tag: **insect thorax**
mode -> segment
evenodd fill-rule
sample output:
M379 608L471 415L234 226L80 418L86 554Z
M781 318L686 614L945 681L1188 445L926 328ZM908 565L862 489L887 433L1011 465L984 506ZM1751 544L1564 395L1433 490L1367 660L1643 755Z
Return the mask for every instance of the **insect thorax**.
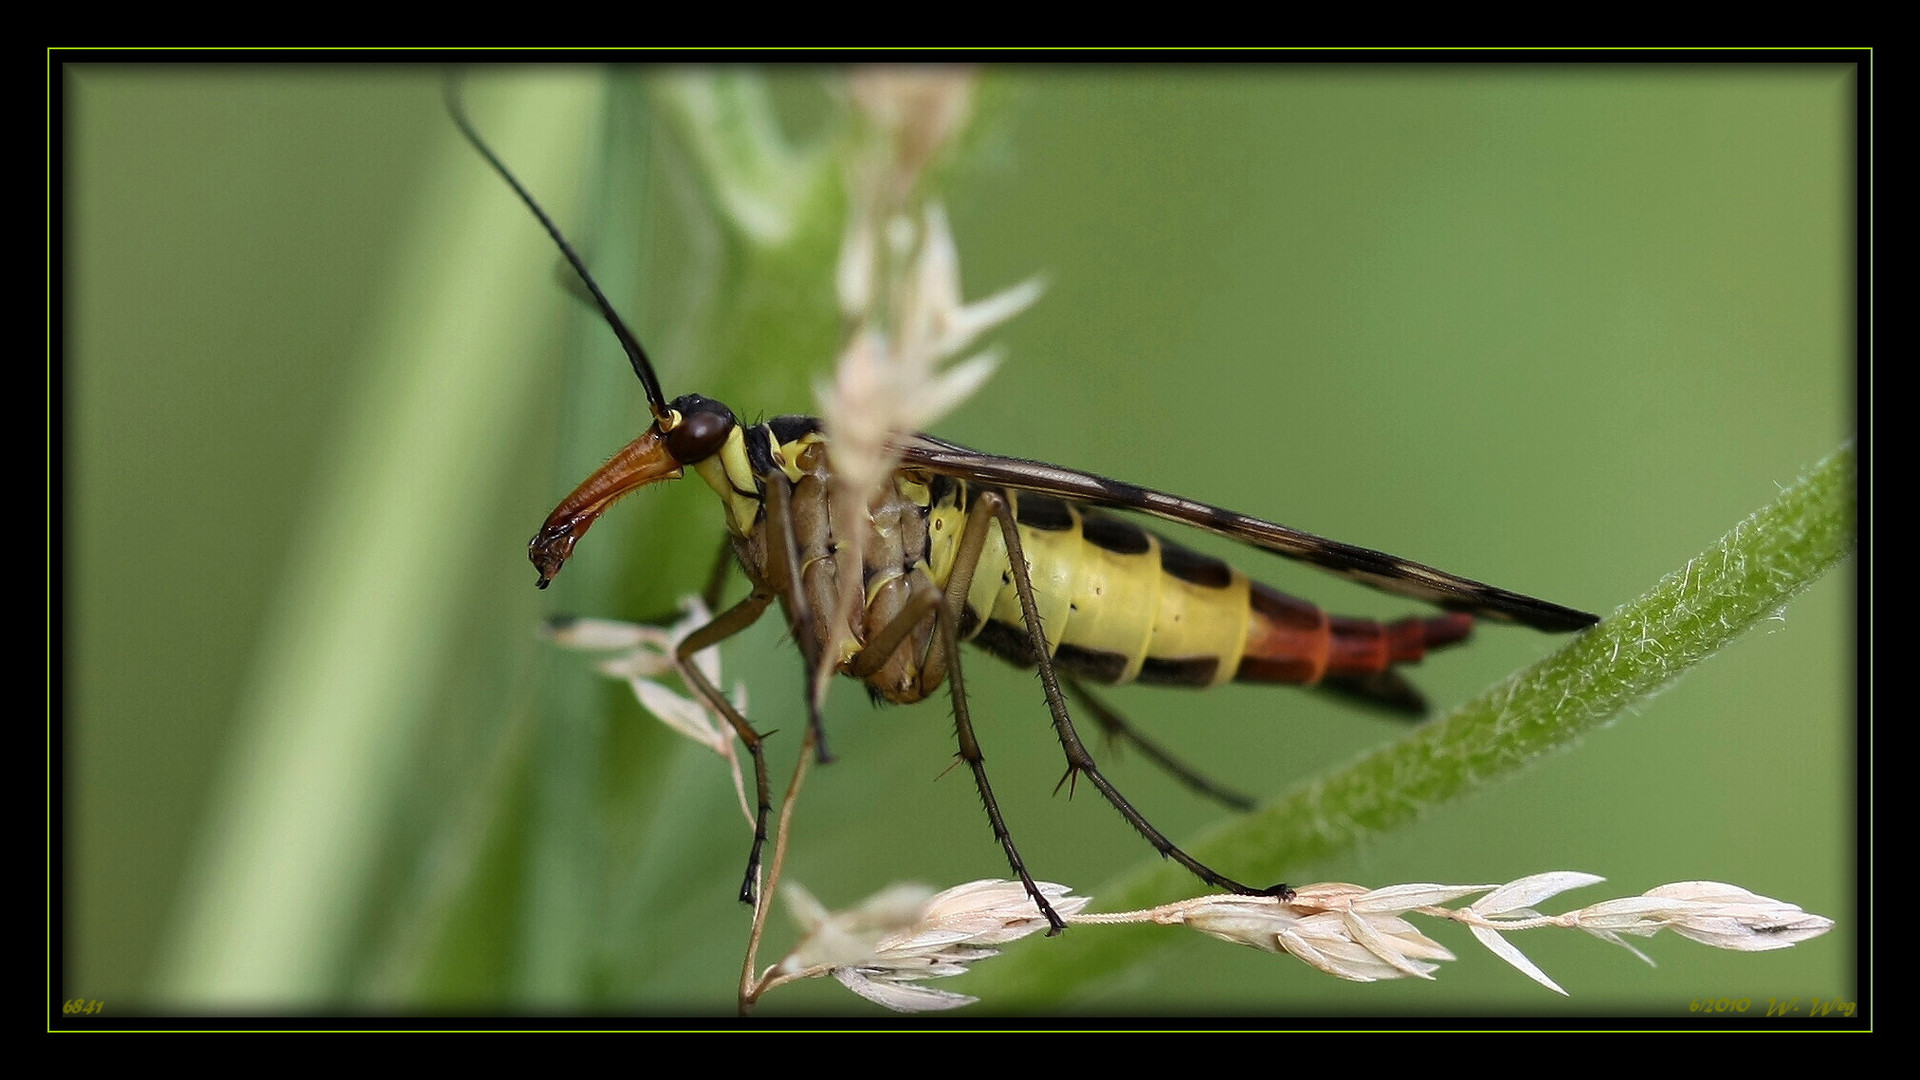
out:
M852 548L835 531L833 470L826 440L812 417L781 417L764 424L736 429L721 452L694 468L722 499L736 555L756 585L775 587L792 623L793 596L783 587L782 553L772 547L775 533L768 528L766 484L778 474L790 485L789 514L800 567L800 587L810 615L807 625L794 628L823 647L835 637L828 627L840 595L840 561ZM939 595L952 562L951 542L944 544L944 565L937 574L930 564L929 519L938 479L909 470L898 471L867 510L861 582L863 603L850 613L838 665L843 669L862 646L926 594ZM938 688L945 674L923 675L936 627L925 618L866 680L883 698L904 704L920 700Z

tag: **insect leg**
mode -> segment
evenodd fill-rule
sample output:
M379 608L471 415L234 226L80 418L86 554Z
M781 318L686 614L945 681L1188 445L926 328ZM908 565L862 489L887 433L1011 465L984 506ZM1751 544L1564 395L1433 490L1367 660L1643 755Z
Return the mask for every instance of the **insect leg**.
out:
M1181 782L1199 794L1213 799L1232 809L1245 812L1254 809L1255 802L1251 798L1218 785L1172 756L1127 722L1109 706L1098 698L1079 680L1067 674L1062 680L1067 691L1077 698L1089 710L1096 721L1111 739L1129 741L1144 755Z
M763 476L766 532L775 549L775 566L785 579L782 589L787 599L791 635L803 657L805 694L810 726L814 735L817 763L831 762L819 707L820 651L822 644L814 626L813 614L802 579L802 570L793 525L791 484L784 473L774 470Z
M955 558L948 577L945 607L957 627L961 613L965 611L973 580L984 550L989 527L994 523L991 513L968 513L963 534L957 544ZM922 671L923 685L936 685L945 675L950 655L957 661L957 649L949 642L943 642L936 636L936 647L930 650Z
M1010 569L1047 701L1069 768L1061 783L1083 774L1122 815L1162 856L1174 859L1210 885L1243 895L1274 895L1289 899L1294 893L1283 883L1259 890L1222 876L1177 847L1146 820L1104 776L1077 736L1063 696L1041 623L1015 516L1009 503L995 492L982 493L976 508L997 518L1010 559Z
M1044 897L1019 855L999 809L986 774L983 755L971 724L958 649L957 621L951 609L943 603L936 608L938 651L944 652L949 659L947 675L954 712L958 755L970 768L993 832L1003 848L1012 869L1049 924L1048 937L1065 930L1065 923ZM970 558L977 563L980 554L976 549ZM969 558L963 551L960 558Z
M744 630L758 620L778 594L770 587L757 587L750 595L684 639L675 651L676 665L684 680L717 712L724 716L744 743L754 763L757 804L753 839L746 872L740 892L741 902L754 903L762 849L767 838L767 824L771 807L770 785L762 746L763 738L691 660L695 654Z
M930 588L915 593L906 601L906 605L887 625L869 638L865 646L847 661L847 674L857 679L864 679L885 665L906 638L924 622L944 600L944 594ZM936 687L938 680L928 680L923 674L920 685Z
M1063 931L1065 924L1044 897L1020 858L1000 811L985 770L984 758L971 722L957 650L957 614L946 593L930 588L916 593L893 619L869 640L865 648L849 661L848 673L861 678L881 669L913 631L930 616L936 621L935 636L918 676L920 686L930 689L946 678L953 703L958 756L969 765L995 837L1001 844L1016 875L1050 925L1049 935ZM966 566L969 579L984 547L986 515L975 519L983 525L966 531L956 558L957 564Z

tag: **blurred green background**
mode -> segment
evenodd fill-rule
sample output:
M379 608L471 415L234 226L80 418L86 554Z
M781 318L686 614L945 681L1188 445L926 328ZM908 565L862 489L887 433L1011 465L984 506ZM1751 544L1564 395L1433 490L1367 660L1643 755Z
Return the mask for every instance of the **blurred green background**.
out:
M523 545L553 504L642 424L645 404L610 336L564 290L546 237L454 132L428 68L76 67L65 70L64 689L60 995L105 1001L109 1017L149 1012L730 1014L747 920L735 890L747 840L721 767L644 717L625 691L535 635L547 613L640 617L699 587L722 528L709 493L690 484L632 499L596 529L550 595L536 592ZM1305 67L992 69L947 197L970 298L1044 273L1047 296L997 335L1004 366L938 433L961 443L1122 476L1604 614L1677 568L1854 430L1853 74L1843 67ZM1856 1000L1855 610L1851 561L1768 623L1587 743L1334 863L1299 867L1290 880L1495 882L1554 868L1607 875L1554 910L1690 878L1730 881L1838 919L1834 933L1785 952L1734 956L1664 935L1646 946L1658 969L1583 935L1533 932L1517 942L1573 996L1550 995L1447 926L1433 932L1461 957L1430 983L1355 985L1193 934L1068 1007L1084 1015L1685 1017L1696 996ZM783 296L807 327L765 337L769 370L719 370L698 348L745 279L633 76L552 68L489 70L469 88L475 120L583 250L659 362L667 392L721 395L745 418L815 410L806 386L832 362L828 282ZM838 761L809 780L788 872L833 907L903 879L944 886L1007 871L964 770L955 773L945 702L877 711L843 684L829 704ZM1144 728L1228 785L1270 795L1396 736L1396 724L1291 690L1229 687L1203 694L1132 688L1108 696ZM1054 796L1059 754L1033 677L980 657L966 670L998 795L1035 874L1090 893L1152 853L1093 792ZM728 679L746 677L782 783L798 743L797 660L770 620L727 648ZM1545 636L1494 627L1416 672L1437 705L1456 703L1556 646ZM1178 839L1219 816L1135 755L1102 760L1147 816ZM1252 552L1238 558L1255 575L1346 614L1391 615L1409 606ZM784 69L770 89L797 132L830 131L838 104L821 71ZM761 1014L889 1016L824 981L770 995ZM1014 946L1072 953L1100 930ZM769 963L791 936L776 919Z

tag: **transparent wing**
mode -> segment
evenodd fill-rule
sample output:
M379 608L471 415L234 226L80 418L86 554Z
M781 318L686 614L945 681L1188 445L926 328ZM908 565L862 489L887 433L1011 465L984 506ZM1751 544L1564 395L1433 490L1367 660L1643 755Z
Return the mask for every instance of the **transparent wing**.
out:
M1197 528L1294 559L1387 593L1494 620L1516 623L1547 632L1577 631L1600 621L1597 616L1444 572L1397 556L1328 539L1201 502L1047 463L987 454L925 435L914 435L899 440L903 464L972 482L1031 491L1102 507L1134 511Z

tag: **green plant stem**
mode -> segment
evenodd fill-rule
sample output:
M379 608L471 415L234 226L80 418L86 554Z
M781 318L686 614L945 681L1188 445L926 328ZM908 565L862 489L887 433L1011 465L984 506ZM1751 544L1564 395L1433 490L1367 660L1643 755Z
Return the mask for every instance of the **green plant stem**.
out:
M423 210L389 286L394 305L355 371L363 380L324 477L309 495L308 520L264 632L248 698L239 708L232 753L155 979L167 1008L296 1010L326 999L345 973L390 819L413 779L402 766L427 720L431 678L454 663L461 591L495 556L479 547L469 509L516 467L513 442L496 436L517 426L541 373L523 359L555 330L510 289L510 270L551 258L551 244L536 230L492 234L461 227L498 203L501 186L448 134L436 190L453 193ZM560 128L541 122L556 112L591 118L600 89L596 75L570 72L529 82L499 105L490 130L528 157L580 167L591 122ZM544 174L551 209L566 217L564 169Z

